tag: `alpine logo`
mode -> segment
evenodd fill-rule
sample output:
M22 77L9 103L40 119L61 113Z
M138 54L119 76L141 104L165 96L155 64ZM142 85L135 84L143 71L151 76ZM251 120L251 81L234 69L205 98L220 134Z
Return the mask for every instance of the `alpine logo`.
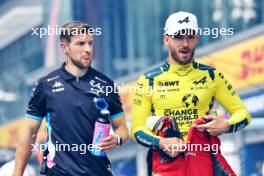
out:
M183 22L187 23L190 22L188 15L187 18L186 16L183 20L179 20L178 23L182 24Z
M59 92L64 91L64 85L59 81L55 81L55 82L52 86L52 92Z
M206 78L208 77L204 76L203 78L197 81L197 80L193 82L193 84L198 85L199 84L203 84L207 82Z

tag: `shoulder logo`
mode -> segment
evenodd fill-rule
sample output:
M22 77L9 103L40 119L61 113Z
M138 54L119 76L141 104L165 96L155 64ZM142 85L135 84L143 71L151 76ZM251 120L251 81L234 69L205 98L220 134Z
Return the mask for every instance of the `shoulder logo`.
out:
M64 85L59 81L55 81L55 82L52 86L52 92L59 92L64 91Z
M95 75L95 79L101 82L106 83L108 83L106 81L96 76Z
M57 75L54 77L46 79L47 82L49 82L55 79L58 79L59 77L59 75Z
M33 88L32 89L31 96L32 98L35 94L36 89L39 83L40 82L36 82Z

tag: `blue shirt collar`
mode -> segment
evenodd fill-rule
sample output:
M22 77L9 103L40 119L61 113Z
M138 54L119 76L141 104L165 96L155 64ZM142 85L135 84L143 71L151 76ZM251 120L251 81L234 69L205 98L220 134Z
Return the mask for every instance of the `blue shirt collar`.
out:
M66 63L64 62L61 67L60 70L60 76L65 80L76 79L76 76L75 76L69 72L65 69L65 65ZM87 71L83 76L79 77L79 79L85 80L89 79L92 74L93 70L93 69L90 65Z

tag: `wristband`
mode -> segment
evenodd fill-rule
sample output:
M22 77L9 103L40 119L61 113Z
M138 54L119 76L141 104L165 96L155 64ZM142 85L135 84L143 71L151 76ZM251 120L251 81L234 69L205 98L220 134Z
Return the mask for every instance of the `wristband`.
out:
M119 135L115 134L114 135L117 139L116 147L117 145L118 147L122 145L122 139Z

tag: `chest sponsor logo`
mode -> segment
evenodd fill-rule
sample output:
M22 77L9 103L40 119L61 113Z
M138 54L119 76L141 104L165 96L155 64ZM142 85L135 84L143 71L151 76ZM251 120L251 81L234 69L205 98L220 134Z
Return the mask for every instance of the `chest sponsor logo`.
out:
M195 90L196 91L201 90L205 90L210 88L207 86L197 86L195 87L190 87L190 90Z
M194 81L193 84L196 85L201 84L205 84L207 81L207 77L205 75L202 79Z
M64 91L64 85L59 81L55 81L55 82L52 86L52 92L59 92Z
M168 96L164 94L159 94L154 98L160 101L167 100L168 100Z
M163 100L167 97L164 95L160 95L160 99Z
M175 120L179 122L180 121L188 121L198 119L198 110L196 109L186 109L180 110L168 109L164 109L164 115L167 116L173 117Z
M158 81L158 86L178 86L179 85L179 81Z
M163 92L161 93L170 92L177 92L181 89L177 88L163 88L165 87L161 88L163 87L158 87L157 90L157 92Z
M177 81L158 81L157 85L158 83L158 86L154 89L158 91L156 92L175 92L179 91L179 87L176 86L179 86L179 81L175 80Z
M96 82L95 80L90 80L89 85L90 83L91 89L90 90L91 92L99 95L100 91L102 93L104 93L104 89L103 91L104 87L105 86L102 86L100 82Z
M141 99L134 99L133 101L134 105L142 106L141 105L142 102Z
M92 87L100 89L101 88L101 84L97 82L94 81L96 80L92 80L89 82Z
M188 108L190 107L194 107L198 105L199 101L198 97L194 94L186 94L182 99L182 103L184 107Z

